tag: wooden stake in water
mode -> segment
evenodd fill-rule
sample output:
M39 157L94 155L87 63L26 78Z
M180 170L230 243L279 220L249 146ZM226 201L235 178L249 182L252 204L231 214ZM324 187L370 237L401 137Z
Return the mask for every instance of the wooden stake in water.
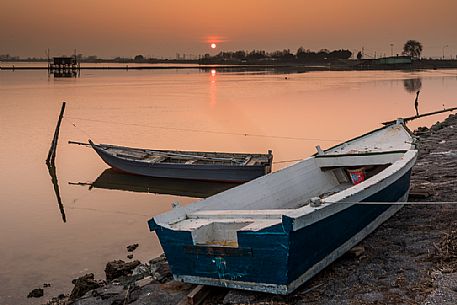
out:
M57 124L54 134L50 149L49 148L48 156L45 162L49 165L54 165L58 140L61 122L63 118L64 113L66 104L66 102L63 102L62 105Z
M60 195L60 190L56 173L56 168L54 164L47 163L48 172L49 172L53 186L58 205L61 215L63 222L66 223L66 218L64 206Z
M447 112L452 112L457 110L457 107L453 107L451 108L445 108L445 109L427 113L422 114L410 117L402 118L405 123L416 119L424 117ZM392 121L383 122L382 124L384 125L388 125L392 124L396 122L396 120L392 120Z
M53 186L60 212L61 212L63 222L65 223L66 219L64 207L60 195L60 191L57 178L55 164L55 159L58 140L61 122L63 118L66 103L63 101L62 105L57 124L54 134L50 149L49 148L48 156L46 162Z

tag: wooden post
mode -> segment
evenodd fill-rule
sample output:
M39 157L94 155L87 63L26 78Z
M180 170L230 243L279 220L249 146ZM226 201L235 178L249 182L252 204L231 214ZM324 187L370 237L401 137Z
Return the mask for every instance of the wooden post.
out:
M402 118L403 119L405 123L416 119L424 117L447 112L452 112L457 110L457 107L453 107L451 108L446 108L442 110L432 112L410 117ZM381 123L384 125L390 125L395 123L396 121L397 120L394 120L385 122Z
M63 222L65 223L66 219L64 207L60 195L60 191L57 178L55 165L55 161L56 151L58 140L61 121L62 121L66 104L66 102L63 102L62 105L54 135L47 157L46 162L53 186L60 212L61 212Z
M63 203L60 194L60 190L56 173L56 169L54 164L47 163L48 172L49 172L53 186L58 205L61 214L62 220L65 224L66 222L66 217Z
M61 122L63 118L66 102L63 102L62 105L57 124L54 134L54 136L48 154L46 161L47 165L54 165L55 158L60 128Z
M50 52L49 47L46 52L47 57L48 71L48 77L49 77L51 69L50 54Z
M70 141L72 140L68 141L68 144L80 145L85 146L90 146L90 145L89 143L85 143L76 141Z

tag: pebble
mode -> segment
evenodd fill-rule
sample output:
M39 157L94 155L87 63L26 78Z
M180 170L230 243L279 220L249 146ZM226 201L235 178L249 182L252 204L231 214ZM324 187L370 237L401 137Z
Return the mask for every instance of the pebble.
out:
M133 244L132 244L128 246L127 245L127 250L128 252L132 252L136 250L139 246L139 244L137 243Z
M32 290L27 296L27 298L38 298L43 296L44 294L44 290L41 288L36 288Z
M356 246L350 249L348 254L353 256L355 257L359 257L365 252L365 248L362 246Z

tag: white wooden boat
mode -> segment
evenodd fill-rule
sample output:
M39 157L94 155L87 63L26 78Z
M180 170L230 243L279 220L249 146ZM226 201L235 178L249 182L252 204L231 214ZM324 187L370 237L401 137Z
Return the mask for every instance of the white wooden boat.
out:
M278 294L288 294L316 274L359 242L400 209L402 205L393 203L407 200L410 184L411 169L415 162L417 155L412 136L401 119L394 123L328 149L289 167L256 179L203 200L187 206L175 208L150 220L149 225L159 238L175 279L185 282L267 292ZM359 183L354 184L347 171L359 167ZM364 202L379 204L359 204Z

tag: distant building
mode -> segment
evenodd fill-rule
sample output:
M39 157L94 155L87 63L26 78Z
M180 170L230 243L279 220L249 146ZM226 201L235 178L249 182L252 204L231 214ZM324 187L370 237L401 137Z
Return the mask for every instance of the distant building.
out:
M53 60L53 65L56 67L70 67L74 65L75 66L77 65L77 61L75 57L54 57Z
M74 77L79 76L80 66L77 60L76 56L74 57L54 57L52 64L50 61L48 64L48 73L54 75L54 77Z
M374 64L384 65L388 65L407 64L411 64L412 62L412 57L410 56L392 56L388 57L384 57L372 60Z

